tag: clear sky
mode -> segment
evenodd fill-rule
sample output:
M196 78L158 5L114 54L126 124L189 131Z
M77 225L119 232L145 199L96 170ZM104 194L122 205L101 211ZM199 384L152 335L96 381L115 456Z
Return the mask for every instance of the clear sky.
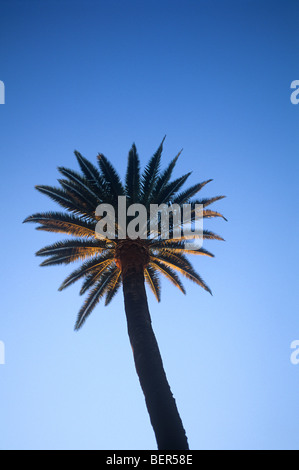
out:
M64 236L34 231L34 225L21 225L24 218L34 212L61 209L33 188L37 184L55 185L58 177L57 165L78 169L73 153L75 149L94 162L98 152L105 153L123 176L129 149L134 141L144 165L165 136L164 165L183 147L175 175L193 171L189 184L213 178L201 193L203 197L225 194L227 198L213 205L229 219L207 221L205 227L222 235L226 242L208 241L204 246L215 254L215 259L192 259L194 265L213 291L213 296L186 280L187 297L165 282L160 305L149 292L151 315L167 373L192 449L299 449L299 365L291 364L291 342L299 339L298 290L298 140L299 106L290 102L290 83L299 78L299 1L290 0L212 0L71 0L0 0L0 79L5 83L5 104L0 106L1 204L1 292L0 339L5 345L5 365L0 365L0 449L156 449L156 444L135 371L127 333L121 291L109 307L99 305L79 333L72 330L82 301L77 284L60 293L57 289L73 266L41 268L34 252Z

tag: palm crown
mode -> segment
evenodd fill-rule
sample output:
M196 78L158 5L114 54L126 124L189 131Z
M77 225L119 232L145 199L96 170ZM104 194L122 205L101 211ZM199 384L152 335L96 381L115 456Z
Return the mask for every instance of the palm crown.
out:
M150 218L150 204L180 205L191 203L191 219L194 215L195 204L203 204L202 218L223 217L220 213L206 208L224 196L199 199L192 199L211 179L181 190L191 173L186 174L171 181L172 174L180 153L175 157L163 171L160 169L164 138L158 149L149 161L143 172L140 171L140 163L135 144L129 150L127 170L123 184L114 167L104 155L98 154L98 168L76 151L74 151L82 173L63 167L58 168L64 179L59 179L60 187L36 186L38 190L60 204L68 212L55 212L37 213L30 216L24 221L39 223L37 229L52 232L62 233L72 236L66 240L58 242L39 250L36 254L47 258L40 266L67 264L81 259L84 263L66 278L58 290L62 290L79 280L84 280L79 294L89 293L78 314L75 329L79 329L100 300L105 296L105 305L109 304L122 284L122 274L125 268L121 254L134 244L139 256L138 262L143 264L145 279L159 302L161 293L160 275L164 276L185 294L185 290L180 278L180 274L193 281L211 293L210 289L188 260L186 254L213 256L210 252L201 247L187 250L185 244L187 237L163 239L159 236L152 238L149 229L147 239L128 240L118 237L117 226L118 214L116 214L116 238L99 238L96 233L96 225L99 219L94 212L100 204L109 203L117 209L118 196L126 196L127 204L139 203L144 205L148 212L148 223ZM210 231L203 230L201 238L223 240L220 236ZM169 230L173 232L173 224Z

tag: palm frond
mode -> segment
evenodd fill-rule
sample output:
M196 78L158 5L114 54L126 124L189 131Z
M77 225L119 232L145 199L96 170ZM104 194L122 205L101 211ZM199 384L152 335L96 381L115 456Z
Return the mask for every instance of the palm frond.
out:
M84 157L77 151L74 152L82 172L84 174L88 181L89 181L94 185L101 188L103 184L103 181L101 176L97 168L88 160Z
M214 211L205 209L202 213L203 218L211 218L218 217L222 218L226 221L227 221L227 217L226 219L221 213Z
M78 201L78 202L86 211L91 217L94 217L95 211L97 207L100 203L99 199L88 192L82 187L81 187L72 181L62 179L58 180L61 185L72 198Z
M148 265L159 271L175 286L179 288L180 289L182 293L186 294L185 288L184 287L179 278L176 274L174 270L172 270L169 266L164 263L160 262L158 258L155 258L155 261L151 256L150 264Z
M176 193L185 183L188 178L191 174L191 172L190 172L178 178L165 186L163 190L160 192L159 197L157 197L158 202L156 203L160 204L172 202L172 198Z
M79 292L80 296L84 295L90 288L96 284L96 283L101 277L102 276L105 269L103 270L99 270L101 271L94 270L89 273L85 274L83 283Z
M119 268L115 268L115 273L111 278L108 286L106 292L105 306L106 306L110 303L117 293L121 285L121 271Z
M96 284L85 301L78 314L77 319L75 326L75 330L79 330L85 322L88 317L106 292L109 284L109 281L115 272L112 269L111 271L107 270Z
M41 230L60 233L65 233L70 235L74 235L80 237L90 237L95 238L95 223L85 220L74 215L69 215L65 213L55 212L49 212L45 213L37 213L30 216L25 219L23 223L32 222L41 224L41 226L37 227L37 230Z
M99 274L105 270L106 268L114 263L114 256L110 252L103 255L85 262L79 268L74 271L67 277L59 288L59 291L61 291L83 277L84 277L92 271L96 271Z
M114 201L116 204L118 196L121 196L125 195L125 191L116 170L106 157L102 154L98 154L98 162L101 170L102 178L104 179L106 188L109 189Z
M166 253L162 254L159 254L159 257L152 256L151 258L155 263L157 260L178 271L186 277L196 283L202 287L211 294L212 294L210 289L199 275L194 269L190 262L182 255Z
M89 194L93 201L94 199L98 204L104 200L106 196L105 189L102 187L99 181L96 185L93 180L89 180L75 171L64 167L58 167L59 172L84 191L85 194Z
M141 200L140 202L146 206L147 206L149 201L157 179L159 172L161 156L163 149L163 144L165 140L166 136L165 136L157 150L148 163L143 172L141 180L141 185L142 189Z
M164 240L156 241L150 244L150 250L154 250L157 254L166 252L182 254L189 254L204 255L210 257L214 257L214 255L207 250L203 248L196 248L192 249L189 244L189 242L187 247L185 241L177 239L170 239Z
M103 250L111 249L106 241L98 240L94 241L78 240L67 240L62 242L58 242L52 245L46 247L40 250L35 254L38 256L46 256L50 257L39 265L41 266L45 266L63 264L68 264L78 260L82 260L88 257L92 257L98 254L103 252Z
M159 275L158 275L156 270L153 266L149 265L145 269L144 273L145 275L145 279L153 293L156 298L159 303L161 299L161 289Z
M98 253L106 249L113 248L114 243L110 241L106 240L92 240L68 239L66 240L60 241L53 244L45 247L36 252L36 256L55 256L67 253L71 250L76 251L85 249L89 252ZM113 245L110 244L113 243Z
M199 208L199 216L203 218L203 219L208 218L213 218L218 217L223 218L226 222L227 220L221 213L207 209L203 209ZM197 213L197 208L192 204L191 203L190 217L185 217L184 223L186 223L195 221L195 220Z
M46 195L56 202L61 206L66 209L76 214L86 215L89 216L89 215L85 210L85 208L68 193L64 190L60 188L53 187L45 185L38 185L34 187L41 193Z
M183 204L189 202L190 198L191 198L196 194L207 184L213 180L211 179L205 181L192 186L188 189L173 198L172 201L173 204Z
M133 144L128 156L128 163L126 175L126 184L125 188L127 197L129 198L129 202L132 204L136 203L139 199L140 191L140 163L135 144Z
M202 205L203 207L204 208L213 203L226 197L227 196L220 195L222 196L218 196L210 198L204 198L197 200L192 201L192 206L193 208L196 204L198 205Z
M170 179L175 166L177 161L179 157L182 152L182 149L170 163L168 166L157 180L151 198L151 203L154 204L159 200L159 196L161 192L165 187L168 183Z
M202 233L191 232L186 234L186 233L183 234L181 238L182 241L196 239L210 240L214 240L225 241L222 237L211 231L205 230L203 230Z

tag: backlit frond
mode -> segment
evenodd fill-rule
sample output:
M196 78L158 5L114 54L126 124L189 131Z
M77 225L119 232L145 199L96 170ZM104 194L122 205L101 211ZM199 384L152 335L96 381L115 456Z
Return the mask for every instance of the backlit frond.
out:
M94 308L107 291L109 284L110 279L114 276L114 269L110 270L106 270L100 280L96 284L88 296L78 314L77 319L75 326L75 329L78 330L80 329Z
M190 242L187 246L185 241L179 240L170 239L166 240L154 242L150 245L150 249L163 254L164 250L167 254L167 252L187 254L193 254L204 255L210 257L214 257L214 255L207 250L203 248L196 248L195 244L194 248Z
M179 278L174 271L168 266L164 263L160 262L158 258L154 258L156 259L154 261L152 257L150 261L150 266L154 268L166 277L174 286L178 287L181 291L181 292L185 294L186 292Z
M107 240L67 240L65 241L56 243L50 246L44 248L40 250L35 254L38 256L48 256L48 259L41 263L41 266L55 265L58 264L68 264L75 261L85 259L96 255L103 252L103 250L111 250L113 247L112 243Z
M184 257L173 254L166 254L161 255L161 254L157 257L152 256L151 258L154 262L158 260L163 263L167 266L181 273L182 275L196 283L202 287L207 291L211 293L210 289L203 280L196 272L190 263Z
M69 215L65 213L50 212L46 213L37 213L32 215L27 218L24 222L32 222L41 224L41 226L36 228L38 229L52 232L63 233L80 237L90 237L95 238L95 224L78 217L74 215Z
M68 276L60 287L59 289L60 291L71 285L75 282L88 274L92 271L96 271L99 275L102 272L114 262L114 253L109 253L95 258L94 258L86 262Z
M121 271L119 268L115 268L115 272L113 276L110 279L109 284L107 288L106 293L105 306L107 306L112 300L118 291L121 285Z
M161 299L161 293L160 280L156 270L152 265L148 265L145 270L145 279L156 298L159 303Z
M112 249L115 243L108 240L93 240L67 239L69 240L60 241L53 244L45 247L39 250L36 254L38 256L55 256L67 253L71 251L75 252L78 250L82 250L86 249L90 253L95 254L100 252L106 249Z
M210 198L203 198L198 200L194 200L192 201L192 205L199 204L203 205L203 208L207 207L209 205L226 197L227 196L220 195L222 196L218 196Z

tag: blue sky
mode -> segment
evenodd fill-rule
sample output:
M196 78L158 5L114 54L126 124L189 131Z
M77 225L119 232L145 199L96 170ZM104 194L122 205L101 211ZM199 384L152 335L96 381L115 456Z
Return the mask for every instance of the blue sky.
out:
M190 184L214 178L202 193L203 197L224 194L228 197L213 206L224 213L229 222L210 220L205 227L222 235L226 242L208 241L205 246L215 254L215 259L194 259L194 265L211 288L213 297L186 280L187 297L165 282L160 305L149 292L151 315L167 373L192 449L298 449L299 367L290 363L291 343L299 338L298 293L298 141L299 105L292 105L290 83L299 78L298 1L149 0L97 1L2 1L0 7L0 78L5 84L5 105L0 105L0 131L2 223L2 305L0 319L0 339L5 345L5 365L0 365L0 449L156 449L156 445L135 371L126 328L121 292L108 309L99 305L80 332L72 331L81 302L76 285L61 293L56 290L73 267L40 268L34 253L41 247L64 237L35 231L32 225L21 225L24 218L32 213L60 208L33 189L36 184L55 185L58 176L57 165L78 169L73 153L75 149L94 162L99 151L107 155L123 176L129 148L135 141L143 166L156 149L165 134L164 165L183 147L184 151L176 167L177 176L192 170Z

